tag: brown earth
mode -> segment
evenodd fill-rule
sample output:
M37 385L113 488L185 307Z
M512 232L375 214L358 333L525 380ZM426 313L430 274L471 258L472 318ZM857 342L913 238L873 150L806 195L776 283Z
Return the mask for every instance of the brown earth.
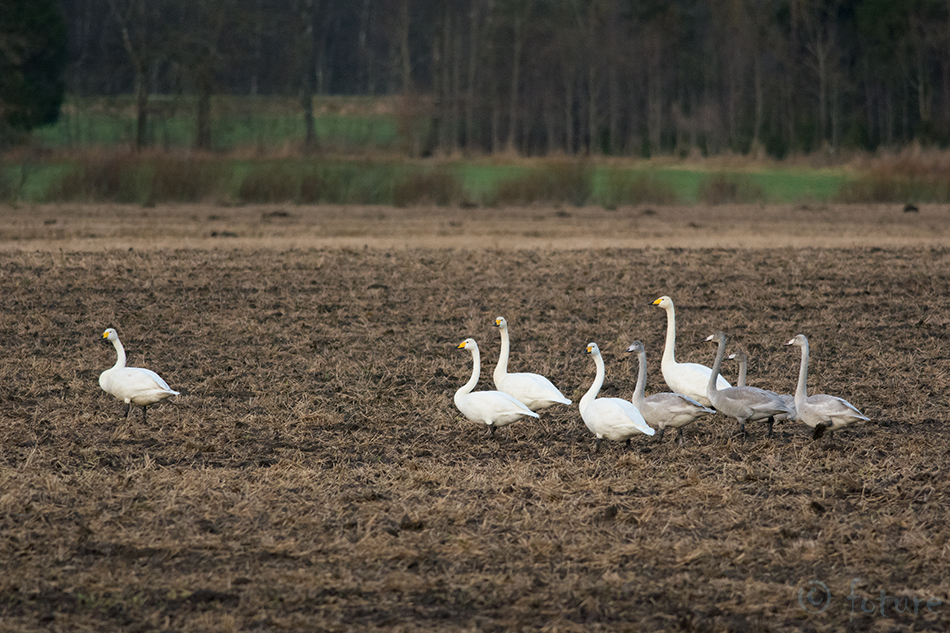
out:
M948 395L950 388L948 208L820 207L421 209L325 207L123 207L64 205L0 209L0 335L7 353L0 367L0 630L140 631L327 630L628 630L729 631L946 630L950 629ZM749 384L789 392L797 376L799 350L781 345L799 331L812 341L810 390L846 397L873 420L814 442L805 426L785 423L769 441L763 425L751 425L748 439L734 438L735 422L718 416L688 428L684 447L639 437L631 447L607 442L598 455L574 404L507 427L490 440L486 429L460 418L451 397L472 372L470 355L454 347L469 335L479 340L485 367L478 388L487 390L499 347L493 317L505 315L512 333L512 370L543 372L577 403L594 376L584 344L598 342L608 364L604 395L629 397L636 366L623 350L635 338L644 341L650 365L648 392L666 389L658 372L666 315L649 304L663 293L675 298L679 323L678 360L711 363L715 349L702 339L720 328L751 355ZM116 326L134 364L156 370L183 395L124 421L122 404L100 390L96 379L116 358L100 332Z

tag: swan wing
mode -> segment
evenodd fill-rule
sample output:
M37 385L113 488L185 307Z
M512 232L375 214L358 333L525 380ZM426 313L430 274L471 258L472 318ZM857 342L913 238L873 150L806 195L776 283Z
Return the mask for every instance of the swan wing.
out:
M533 373L514 373L507 375L500 385L500 391L507 393L519 400L532 410L541 409L560 404L570 405L571 401L564 396L546 377Z
M582 413L582 417L589 429L599 437L605 437L612 440L619 440L626 439L635 434L640 433L653 436L656 432L646 422L639 410L629 401L618 398L598 398L586 407Z
M677 363L673 364L666 364L661 366L662 374L666 383L674 393L685 395L706 406L711 405L707 393L708 383L712 370L704 365L693 363ZM730 384L721 374L717 379L717 388L721 390L731 388Z
M179 392L172 390L168 385L159 375L152 371L144 368L126 367L107 372L108 376L99 382L105 390L121 400L139 405L148 405L173 395L179 395Z
M804 410L799 412L800 418L810 426L815 426L822 423L832 423L832 430L842 427L857 421L870 421L868 417L864 415L852 404L841 398L824 394L816 394L806 399Z
M460 411L470 420L496 426L502 426L510 424L523 417L540 417L511 395L498 391L480 391L463 395L456 399L456 404Z

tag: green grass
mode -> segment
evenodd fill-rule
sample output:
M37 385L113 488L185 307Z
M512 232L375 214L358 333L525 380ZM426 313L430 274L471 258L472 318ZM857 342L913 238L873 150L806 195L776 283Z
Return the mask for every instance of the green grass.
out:
M595 166L561 161L507 164L478 161L437 164L414 161L288 158L248 159L224 157L170 158L158 153L141 155L102 152L73 158L6 161L3 171L5 197L31 202L66 200L93 200L131 202L158 202L165 198L184 201L190 191L201 192L201 200L407 204L430 200L445 204L596 204L612 208L632 204L682 204L747 202L780 203L835 201L850 180L840 173L825 170L779 169L751 172L727 172L676 168ZM214 180L213 186L184 185L176 189L174 180L199 178ZM84 178L98 181L84 186L80 183ZM186 166L195 165L194 175Z
M225 151L243 148L270 150L302 144L305 136L303 117L298 103L292 100L260 97L217 97L212 99L212 145L214 150ZM54 149L90 147L130 147L134 142L136 131L135 107L130 97L67 100L58 123L33 132L33 142L41 147ZM385 112L377 113L372 106L373 102L357 98L320 98L315 103L315 127L319 145L336 149L353 149L357 148L392 149L400 143L395 117ZM151 99L148 136L150 146L164 149L193 147L195 137L194 98L156 96Z

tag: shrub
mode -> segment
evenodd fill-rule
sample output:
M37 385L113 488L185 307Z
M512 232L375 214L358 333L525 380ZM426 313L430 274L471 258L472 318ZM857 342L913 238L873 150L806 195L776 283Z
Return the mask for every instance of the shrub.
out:
M301 189L301 178L298 170L294 169L294 164L280 163L257 166L247 173L239 186L237 195L239 200L246 202L264 203L294 201L298 200Z
M617 170L612 170L607 174L600 202L604 207L613 208L623 204L633 205L646 203L655 204L675 204L680 200L673 186L660 180L651 174L639 174L634 176L629 172Z
M747 203L765 201L764 191L747 177L735 175L719 174L703 182L699 185L698 196L699 200L707 204Z
M535 203L566 203L581 207L590 201L593 189L593 170L583 162L561 162L533 170L523 177L506 181L499 186L495 196L495 203L521 205Z
M462 186L457 177L449 171L442 169L437 169L428 172L420 173L411 173L398 180L393 187L393 205L400 207L429 203L444 206L459 203L462 198Z
M194 159L178 157L160 156L151 161L152 173L150 196L150 202L193 202L223 195L224 171L221 161L216 160Z

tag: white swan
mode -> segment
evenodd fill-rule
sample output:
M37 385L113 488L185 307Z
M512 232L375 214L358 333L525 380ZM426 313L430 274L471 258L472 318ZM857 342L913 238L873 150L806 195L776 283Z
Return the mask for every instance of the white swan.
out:
M467 383L457 390L454 396L454 403L461 413L470 420L488 425L492 438L497 427L510 424L525 416L536 418L540 417L511 395L498 391L488 391L472 392L478 381L480 370L480 352L474 339L468 338L458 345L457 349L470 349L473 359L473 369L471 377Z
M125 417L129 418L132 404L143 407L143 424L146 420L147 406L156 403L173 395L179 395L179 392L172 390L166 382L156 373L148 369L133 367L126 367L126 354L115 329L109 328L102 333L102 339L111 341L117 353L117 361L112 368L101 373L99 383L102 389L127 404Z
M588 428L596 437L594 452L598 452L603 438L617 441L626 440L628 444L631 437L639 433L651 436L656 433L646 422L640 412L631 401L619 398L596 398L605 378L605 366L598 346L593 342L588 344L586 351L594 359L596 370L595 379L587 393L580 400L579 407L582 418Z
M716 410L740 422L739 434L745 435L745 423L749 421L767 420L769 432L767 436L772 437L774 419L777 415L789 412L787 407L777 393L749 386L719 389L713 373L718 374L724 356L726 336L722 331L707 337L706 341L715 341L718 345L715 361L707 385L708 397Z
M508 325L505 319L500 316L495 319L495 325L499 328L501 335L501 347L498 362L493 374L493 378L496 389L511 395L520 401L533 411L541 410L559 404L571 405L571 401L564 396L546 377L535 373L508 373L509 343Z
M740 350L726 358L730 360L737 360L739 364L739 370L736 382L736 386L746 386L747 371L748 365L748 357L744 351ZM790 394L778 394L789 410L789 413L775 416L775 422L788 421L794 421L797 419L794 395Z
M708 407L712 405L707 395L707 383L712 370L704 365L693 363L678 363L675 359L676 326L674 305L669 296L663 296L654 301L652 305L662 307L667 312L667 331L665 345L661 363L661 372L665 381L673 392L685 395ZM720 375L717 380L717 388L726 389L731 386L727 380Z
M802 357L795 397L795 402L798 419L814 429L813 438L818 440L827 428L830 433L858 421L867 421L871 420L847 401L837 397L823 394L807 396L807 376L809 360L809 346L807 338L799 333L785 344L794 345L801 347Z
M706 407L690 397L674 393L656 393L648 397L645 396L646 374L647 374L645 349L641 341L634 341L626 351L638 353L639 367L636 386L631 400L650 426L658 429L657 440L662 440L666 427L678 429L678 444L683 445L683 427L705 415L714 414L714 410Z

